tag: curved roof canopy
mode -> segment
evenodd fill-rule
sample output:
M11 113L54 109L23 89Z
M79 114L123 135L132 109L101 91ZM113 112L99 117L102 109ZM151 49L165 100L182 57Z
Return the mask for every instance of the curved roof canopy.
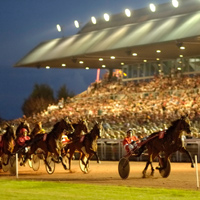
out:
M120 15L113 16L114 22L100 22L99 26L88 23L78 34L68 37L55 39L43 42L37 46L17 63L16 62L15 67L37 67L37 68L49 66L52 68L63 68L64 63L66 68L83 68L87 67L92 68L101 68L103 64L108 68L121 68L122 64L120 63L129 64L140 63L144 60L150 61L154 61L158 58L165 60L178 58L180 54L185 57L196 56L200 56L200 31L199 27L200 19L200 2L195 1L196 4L191 0L189 5L185 4L180 5L181 9L175 8L168 4L164 4L160 6L161 10L160 13L150 13L147 8L134 11L135 15L134 21L129 18L126 20L116 20L125 18ZM179 49L180 46L185 46L184 50ZM134 52L138 56L132 56ZM110 59L113 55L115 59ZM156 51L160 49L160 53ZM101 62L98 58L102 58Z

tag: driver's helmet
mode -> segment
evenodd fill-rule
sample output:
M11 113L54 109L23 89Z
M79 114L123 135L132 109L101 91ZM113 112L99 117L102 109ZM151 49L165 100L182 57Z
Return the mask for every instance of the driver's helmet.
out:
M23 134L28 132L27 129L23 128L20 130L20 134Z
M132 134L133 130L132 129L128 129L127 132L127 134Z

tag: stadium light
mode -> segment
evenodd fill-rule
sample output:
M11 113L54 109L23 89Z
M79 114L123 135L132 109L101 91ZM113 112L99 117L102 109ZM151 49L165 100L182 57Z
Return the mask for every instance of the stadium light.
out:
M104 17L105 21L109 21L110 20L110 16L106 13L105 12Z
M62 30L61 26L58 24L57 23L57 27L56 25L58 32L59 32L63 31Z
M179 5L179 4L178 0L172 0L172 4L176 9Z
M64 37L63 28L64 27L58 24L55 26L57 27L57 31L62 33L62 37Z
M95 24L97 23L96 19L93 15L91 18L92 23Z
M75 27L78 28L80 27L79 23L76 19L74 22Z
M127 17L131 17L131 11L129 9L125 9L125 13Z
M155 4L151 3L150 5L149 3L149 7L152 12L155 12L156 11L156 7Z

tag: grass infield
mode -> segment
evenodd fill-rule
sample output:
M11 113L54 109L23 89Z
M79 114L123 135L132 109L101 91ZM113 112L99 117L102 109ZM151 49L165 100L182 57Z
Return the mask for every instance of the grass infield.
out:
M188 190L163 189L149 188L141 188L122 186L117 186L89 184L77 184L62 182L31 181L17 180L0 180L0 199L3 200L60 200L64 199L71 200L117 200L130 200L128 199L147 200L181 200L195 200L200 199L200 191Z

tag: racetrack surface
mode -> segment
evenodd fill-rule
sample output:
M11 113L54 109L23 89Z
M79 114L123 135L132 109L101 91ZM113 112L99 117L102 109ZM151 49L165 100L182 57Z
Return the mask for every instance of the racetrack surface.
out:
M171 163L171 172L168 178L162 178L158 170L156 170L154 176L150 176L147 178L142 178L142 171L145 166L145 162L130 161L130 173L128 178L124 180L121 179L118 173L118 161L113 162L111 161L102 161L101 164L97 164L96 161L90 161L90 168L88 174L84 174L80 169L79 165L79 161L73 159L72 164L72 172L69 172L69 170L64 170L61 164L56 164L55 171L53 174L49 175L46 171L43 161L40 161L41 165L38 171L34 171L30 168L28 164L24 167L25 166L19 166L19 170L18 177L19 180L32 180L55 181L63 181L71 183L80 183L109 185L130 186L136 187L171 188L194 190L197 190L196 169L190 167L190 163ZM1 170L0 174L0 178L12 179L16 179L16 176L11 176L9 172L4 172ZM154 162L154 168L159 164ZM200 164L198 164L198 169L200 168ZM148 171L150 175L150 168Z

